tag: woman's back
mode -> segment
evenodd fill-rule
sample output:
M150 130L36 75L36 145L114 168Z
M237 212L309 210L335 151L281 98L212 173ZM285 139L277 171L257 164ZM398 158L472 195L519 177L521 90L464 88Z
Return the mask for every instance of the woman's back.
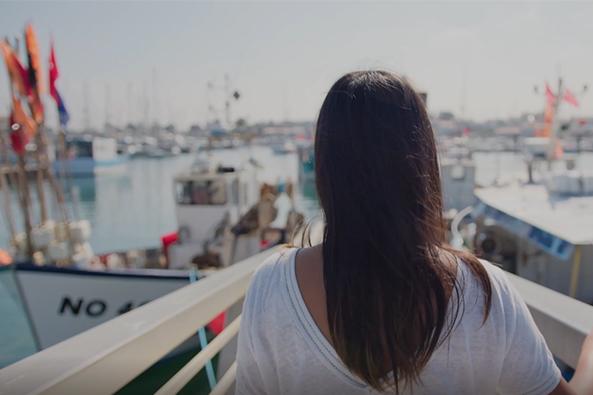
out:
M406 79L385 71L362 71L347 74L338 80L329 91L320 110L315 135L315 182L324 222L323 239L319 245L299 253L295 263L296 250L288 250L268 262L257 274L247 297L239 340L237 387L239 394L348 394L388 392L395 393L495 393L568 393L552 357L521 299L509 285L500 270L480 261L470 253L448 248L444 226L441 186L435 138L424 101Z
M482 287L465 263L461 262L457 267L457 286L460 292L452 292L449 304L459 303L460 315L453 314L449 306L448 321L458 317L449 336L433 353L420 374L418 383L413 386L413 392L419 394L488 394L492 393L527 394L548 394L559 384L560 374L524 303L511 287L502 271L488 263L482 262L492 284L492 298L490 314L484 322L484 300ZM295 262L299 250L292 248L273 256L258 270L245 302L237 362L242 368L238 371L237 394L357 394L378 393L373 388L351 373L341 360L311 313L299 286ZM409 387L400 387L400 393L410 393ZM355 325L366 326L366 322L356 322Z

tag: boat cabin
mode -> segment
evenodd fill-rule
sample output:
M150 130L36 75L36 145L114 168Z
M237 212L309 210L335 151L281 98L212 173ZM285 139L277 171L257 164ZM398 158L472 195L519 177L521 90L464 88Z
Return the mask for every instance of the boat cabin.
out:
M174 179L174 191L178 229L178 242L172 246L169 255L170 267L187 267L194 257L204 254L208 246L213 244L223 236L224 231L237 222L259 199L259 189L254 170L251 166L243 168L239 168L219 166L211 168L204 164L199 164L187 172L177 175Z

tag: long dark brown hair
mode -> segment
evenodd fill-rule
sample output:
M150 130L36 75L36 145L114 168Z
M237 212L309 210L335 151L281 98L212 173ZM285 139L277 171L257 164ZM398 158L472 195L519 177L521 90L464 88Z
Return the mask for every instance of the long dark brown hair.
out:
M484 291L484 320L488 317L491 298L491 285L486 270L473 255L446 247L439 171L434 134L422 98L405 79L386 71L363 71L346 74L334 84L324 100L318 119L315 144L316 186L325 221L323 245L324 279L327 298L327 310L331 340L340 358L351 371L378 391L393 386L398 394L402 386L416 383L422 370L435 350L453 329L453 320L448 319L449 300L456 301L451 313L457 317L461 298L451 297L460 291L456 285L456 258L461 258L479 280ZM387 380L390 369L393 374L393 381Z

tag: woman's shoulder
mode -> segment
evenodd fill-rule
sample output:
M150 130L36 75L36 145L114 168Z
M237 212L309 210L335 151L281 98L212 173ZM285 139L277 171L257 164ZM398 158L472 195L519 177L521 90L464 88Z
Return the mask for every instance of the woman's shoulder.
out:
M265 309L268 302L274 299L282 290L283 285L285 285L285 275L289 265L291 264L292 256L298 249L289 247L282 247L265 259L255 272L251 281L247 294L245 303L248 304L253 312L261 311Z
M508 288L510 284L506 272L498 265L483 259L475 259L485 271L492 287L493 291L499 291ZM475 274L473 276L471 265L462 259L461 258L460 263L461 268L460 273L462 277L462 281L468 285L478 286L481 283Z
M514 314L516 311L518 303L522 303L520 297L509 279L509 275L498 265L482 259L478 259L479 264L484 268L489 280L491 293L491 303L490 308L491 316ZM461 283L467 300L471 301L477 299L483 300L484 294L483 284L478 277L472 271L469 264L464 261L460 272L462 277ZM471 294L474 298L468 298Z
M286 265L290 265L292 256L298 249L290 246L283 246L266 258L256 270L254 274L253 282L267 282L270 278L281 275L283 269L286 269Z

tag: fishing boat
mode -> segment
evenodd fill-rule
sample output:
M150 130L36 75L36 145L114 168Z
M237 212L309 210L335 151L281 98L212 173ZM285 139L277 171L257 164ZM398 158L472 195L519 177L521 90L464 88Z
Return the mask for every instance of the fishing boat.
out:
M129 156L125 154L119 154L116 139L104 137L82 136L84 137L70 137L66 138L65 156L56 155L57 159L53 163L54 171L59 174L64 170L68 176L79 177L90 176L123 171L128 160Z

